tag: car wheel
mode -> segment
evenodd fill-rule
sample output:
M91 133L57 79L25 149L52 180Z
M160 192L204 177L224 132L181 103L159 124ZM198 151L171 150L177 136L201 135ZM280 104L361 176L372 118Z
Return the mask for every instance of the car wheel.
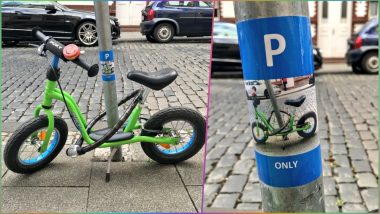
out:
M77 31L77 37L81 44L85 45L86 46L90 46L94 45L98 42L98 38L96 28L96 26L94 22L84 22L78 26Z
M146 38L147 40L152 43L156 43L156 41L154 37L152 36L154 35L148 34L147 33Z
M163 24L159 24L155 27L153 37L154 35L155 40L160 43L165 43L169 42L173 39L174 35L174 29L172 25L168 23L161 23Z
M361 63L363 71L366 73L373 74L378 73L379 63L378 57L378 53L376 52L368 52L363 58Z
M19 42L20 41L12 41L8 40L6 41L2 41L3 45L3 46L10 47L16 46Z

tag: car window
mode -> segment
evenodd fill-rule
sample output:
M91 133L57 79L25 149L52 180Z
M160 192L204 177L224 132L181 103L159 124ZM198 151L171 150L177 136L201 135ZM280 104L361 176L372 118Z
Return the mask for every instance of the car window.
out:
M166 6L177 7L193 7L195 6L195 2L193 1L166 1L164 5Z
M6 2L2 2L2 7L10 7L27 8L44 9L47 4L51 4L52 3L45 2L39 1L41 2L26 2L12 1L8 1Z
M199 1L199 7L212 7L212 3L207 1Z
M229 38L236 39L237 37L237 32L236 25L232 24L215 24L214 27L214 34L213 32L214 38Z

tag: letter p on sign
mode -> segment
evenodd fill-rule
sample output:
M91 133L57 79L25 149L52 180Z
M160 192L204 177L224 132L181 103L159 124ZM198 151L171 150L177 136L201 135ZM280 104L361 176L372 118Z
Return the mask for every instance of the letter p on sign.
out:
M267 67L273 67L273 56L281 54L285 49L286 47L286 43L285 39L282 35L278 34L267 34L265 35L264 36L264 40L266 57L266 61ZM271 40L277 40L279 44L278 48L274 50L272 49Z

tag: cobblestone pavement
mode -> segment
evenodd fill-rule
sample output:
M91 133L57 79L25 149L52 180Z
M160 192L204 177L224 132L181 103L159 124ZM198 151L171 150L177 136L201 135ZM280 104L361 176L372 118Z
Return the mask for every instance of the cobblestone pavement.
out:
M378 144L378 109L377 76L369 75L356 75L350 72L338 72L330 73L321 72L316 79L319 125L319 132L324 162L323 167L326 212L365 212L378 209ZM209 137L207 145L206 168L205 201L206 210L231 209L260 211L262 200L253 151L254 142L249 125L247 105L242 79L212 79L210 92Z
M63 150L58 158L45 169L28 177L11 173L3 164L2 177L4 189L3 195L7 198L3 204L3 211L16 212L33 212L64 211L70 212L89 211L95 212L108 211L162 211L171 212L175 211L188 212L199 211L201 202L203 158L204 154L203 150L191 159L181 164L165 166L151 161L143 152L139 144L123 145L123 155L126 163L114 163L111 170L115 177L111 181L110 187L104 183L105 163L101 162L107 155L110 149L97 149L92 155L88 154L75 159L66 157ZM150 72L169 67L178 71L179 75L174 83L162 90L152 92L148 98L146 106L142 113L147 116L151 115L161 109L171 106L185 106L199 110L205 117L206 111L210 39L177 39L171 44L153 44L146 41L141 35L135 33L123 34L123 38L114 42L115 70L117 78L117 95L119 99L141 86L128 80L127 75L128 71L135 70ZM3 125L2 140L4 146L10 135L20 124L32 118L34 108L42 102L46 68L48 67L47 60L36 55L36 48L25 46L3 49L2 116ZM105 108L102 93L102 84L100 75L94 78L88 78L86 72L74 64L70 63L62 63L61 84L64 90L70 93L78 103L81 111L88 121ZM67 144L75 142L79 135L75 130L62 103L57 103L54 108L55 114L63 117L69 125L70 132ZM48 197L54 194L68 202L63 203L59 200L53 200L51 207L37 206L38 200L28 200L25 192L31 192L41 196ZM97 47L82 47L86 52L83 56L84 60L90 64L97 63L98 57ZM71 191L73 185L78 187L75 191ZM76 204L86 199L87 203Z

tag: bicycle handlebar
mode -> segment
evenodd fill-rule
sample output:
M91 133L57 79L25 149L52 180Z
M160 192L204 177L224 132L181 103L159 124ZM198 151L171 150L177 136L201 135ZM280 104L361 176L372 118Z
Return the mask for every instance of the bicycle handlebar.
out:
M47 36L46 35L42 33L40 28L33 28L32 33L35 36L40 40L45 43L45 49L57 56L64 61L66 62L69 60L64 57L63 50L65 46L51 37ZM91 77L96 76L99 70L99 68L98 64L95 64L91 66L89 65L78 57L77 59L71 61L86 70L88 71L88 76Z

